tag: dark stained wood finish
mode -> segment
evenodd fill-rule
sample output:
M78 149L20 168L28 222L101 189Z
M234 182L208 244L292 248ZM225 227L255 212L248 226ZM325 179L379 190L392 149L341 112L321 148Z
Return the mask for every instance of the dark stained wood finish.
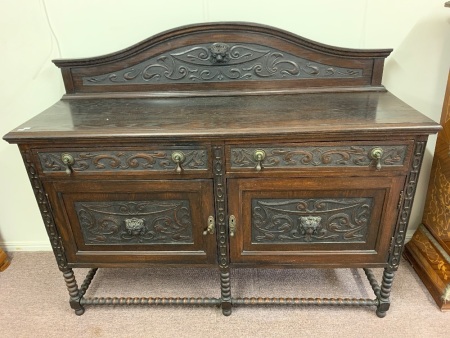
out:
M18 144L60 269L68 287L71 306L79 316L84 312L84 305L98 304L129 305L176 304L221 305L223 314L230 316L233 304L356 305L377 306L377 315L382 318L388 309L393 277L399 263L418 177L428 135L441 127L386 91L381 85L384 60L391 50L352 50L326 46L271 27L241 23L215 23L188 26L162 33L122 51L97 58L54 61L62 71L67 95L51 107L4 136L5 141ZM343 299L271 298L263 300L232 297L230 269L235 266L344 267L363 267L377 299ZM125 297L92 299L83 297L98 267L143 267L157 264L183 266L187 264L217 267L220 274L221 299L162 298L144 297L138 301ZM258 215L250 209L257 198L284 203L289 199L299 204L316 204L312 209L304 208L301 214L291 208L281 218L274 216L275 228L286 229L280 219L285 218L292 231L287 236L303 236L285 244L284 237L259 243L252 227ZM180 237L156 239L152 233L168 235L166 229L184 225L187 220L177 214L156 216L162 206L181 204L185 209L188 202L191 228ZM71 268L92 267L84 283L78 288ZM310 224L337 236L335 242L317 239L325 232L312 232ZM369 267L385 267L383 278L379 286ZM187 152L178 171L172 162L174 152ZM267 151L266 162L253 159L255 149ZM235 149L246 149L247 159L236 158ZM236 220L236 233L231 236L229 222L233 216ZM209 215L215 220L215 230L208 233ZM328 203L334 214L322 209ZM174 68L166 61L181 62ZM168 70L156 74L153 69ZM339 227L348 227L339 235Z
M375 90L383 90L381 79L384 60L390 53L391 49L379 50L360 50L339 48L318 43L284 31L267 26L241 23L208 23L204 24L187 26L161 33L131 47L118 52L96 58L73 60L54 60L55 64L62 69L67 94L130 92L151 92L156 95L167 95L168 90L174 95L189 92L191 97L194 92L198 95L211 95L212 90L238 94L243 92L264 93L284 90L288 87L295 91L310 88L331 88L348 87L352 88L365 87ZM284 59L279 54L287 53L300 56L307 61L298 68L306 68L314 73L314 69L310 69L310 61L326 65L327 69L334 67L347 67L362 70L362 76L355 78L315 78L295 80L289 79L288 73L283 81L262 81L265 77L260 77L260 81L207 81L203 83L196 81L189 83L161 84L157 81L145 84L130 84L116 83L105 85L86 85L83 81L83 77L97 76L115 72L138 64L153 57L164 57L176 48L185 47L189 50L202 43L207 44L220 43L244 45L252 44L264 47L263 51L274 47L278 53L272 57L269 71L275 72L278 67L282 67L284 63L275 63ZM188 63L181 69L171 68L170 61L159 63L165 66L164 73L176 73L178 79L189 72L189 64L194 69L196 64L191 51ZM243 57L246 52L238 51L234 54L230 50L230 57ZM258 64L257 69L264 68L264 64ZM285 62L290 65L287 70L292 69L292 62ZM201 55L200 62L206 57ZM217 63L213 66L221 66Z
M406 245L405 256L411 263L437 303L441 310L450 310L450 216L449 212L450 200L450 72L440 121L443 127L438 136L434 155L423 218L423 225L419 226L411 241Z
M231 262L238 264L254 263L293 264L304 267L313 266L331 267L368 266L384 266L391 238L385 237L385 233L392 233L395 221L400 192L405 180L401 177L390 178L365 178L341 178L277 179L246 179L230 180L229 187L229 213L235 215L237 224L235 237L231 239ZM320 228L308 237L300 233L300 217L308 215L322 217ZM257 242L251 234L264 235L256 226L258 221L268 235L266 240ZM363 198L371 200L372 206L368 208L350 208ZM259 206L259 210L252 209L252 201L272 201L266 209ZM327 224L326 204L332 201L336 201L328 216L331 223ZM320 237L347 233L337 241L332 238L324 239ZM287 203L296 208L286 208ZM364 235L352 240L352 236ZM270 210L275 211L272 215L267 214ZM294 241L295 237L303 239ZM343 203L346 198L348 203ZM290 210L285 212L279 210Z
M190 143L205 139L221 140L225 138L233 140L253 139L265 135L271 136L268 141L275 137L292 142L294 136L296 140L339 139L348 140L349 133L356 138L372 138L379 139L380 135L388 137L411 137L418 134L425 134L438 131L436 123L416 111L389 93L364 93L347 93L287 95L227 97L194 98L62 100L42 113L23 124L3 138L10 142L38 142L41 138L44 142L50 137L58 140L58 145L65 141L71 144L74 140L85 142L95 138L98 143L109 144L108 139L113 136L118 142L129 142L136 139L148 142L152 139L176 141L189 139Z
M45 189L51 192L49 198L55 210L55 218L63 243L69 266L86 265L95 261L98 266L107 266L120 261L124 264L138 262L177 264L214 264L216 260L215 236L211 234L203 235L208 225L207 218L214 215L213 206L212 180L170 181L122 181L118 180L67 182L63 180L45 183ZM76 204L85 204L90 202L94 204L93 208L103 216L99 225L100 231L90 233L107 234L114 233L120 219L133 217L145 219L144 225L149 232L146 236L134 235L127 235L124 228L121 235L117 230L117 236L122 235L123 241L112 243L97 241L87 242L80 225L83 219L76 209ZM172 205L176 202L185 201L190 210L177 210L170 212L171 219L168 214L157 211L169 209L173 210ZM144 209L148 201L157 201L157 207ZM176 237L177 232L182 236L191 235L186 241ZM113 209L107 207L115 203L121 207ZM182 225L186 225L186 231L175 232L176 229L182 229ZM115 220L121 210L123 216ZM159 237L167 240L150 240ZM90 239L97 238L91 234ZM151 239L146 241L145 237Z

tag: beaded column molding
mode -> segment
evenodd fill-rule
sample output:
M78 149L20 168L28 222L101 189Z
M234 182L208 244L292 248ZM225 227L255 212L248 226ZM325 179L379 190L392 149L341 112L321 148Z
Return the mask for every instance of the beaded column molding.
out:
M84 313L84 309L80 304L80 300L82 296L79 289L72 269L68 267L66 257L62 245L61 238L58 233L56 227L50 208L47 196L37 174L36 168L31 158L31 153L25 149L20 148L23 160L36 198L51 244L58 266L63 275L70 297L70 305L77 315L81 315Z
M389 258L389 267L394 271L398 269L399 264L402 252L403 244L405 240L407 227L411 212L414 197L420 172L424 153L427 141L417 141L415 145L414 154L412 161L411 168L406 183L403 196L403 202L401 205L397 226L394 236L392 239L392 245Z
M213 157L214 180L215 197L216 213L216 223L218 227L218 239L219 247L218 249L220 274L221 292L221 301L222 311L224 315L231 315L231 293L230 274L228 249L228 235L226 221L226 193L224 173L224 166L223 162L224 156L224 150L223 146L213 146L214 158Z

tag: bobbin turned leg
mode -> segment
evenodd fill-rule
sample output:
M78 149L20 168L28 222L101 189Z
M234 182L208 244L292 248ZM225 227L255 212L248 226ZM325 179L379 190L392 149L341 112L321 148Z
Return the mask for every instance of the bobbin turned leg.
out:
M76 315L82 315L85 311L84 307L80 304L80 301L82 296L79 289L72 269L71 268L67 268L63 270L62 270L64 278L70 297L69 303L72 309L74 309Z
M385 317L388 310L390 306L390 300L389 298L393 280L394 276L394 271L390 268L385 268L384 270L381 287L380 292L378 299L379 300L379 304L376 311L377 316L381 318Z
M231 294L230 273L229 268L224 268L226 269L221 269L220 273L221 291L221 306L223 315L227 316L231 315L232 309L231 310L232 305L231 300Z

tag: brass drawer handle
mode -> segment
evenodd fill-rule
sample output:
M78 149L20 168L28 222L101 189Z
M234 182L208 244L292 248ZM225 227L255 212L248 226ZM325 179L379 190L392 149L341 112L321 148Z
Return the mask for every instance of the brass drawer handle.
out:
M172 160L176 165L176 173L180 174L181 173L183 169L181 165L185 160L186 158L183 152L181 151L174 151L171 156Z
M265 151L260 149L256 150L255 149L254 155L254 159L257 163L256 167L255 168L258 172L262 170L262 161L265 159L266 155Z
M64 153L61 155L61 159L65 166L66 166L66 171L65 169L66 174L70 175L73 169L72 168L72 167L75 162L75 161L72 155L68 153Z
M208 225L205 231L203 231L203 235L212 234L216 233L215 232L215 223L214 218L213 216L209 216L207 221L208 223Z
M236 232L236 219L234 215L230 215L229 218L229 233L230 237L234 237Z
M370 157L374 160L376 161L376 169L379 170L381 169L381 159L383 155L383 149L378 147L371 149Z

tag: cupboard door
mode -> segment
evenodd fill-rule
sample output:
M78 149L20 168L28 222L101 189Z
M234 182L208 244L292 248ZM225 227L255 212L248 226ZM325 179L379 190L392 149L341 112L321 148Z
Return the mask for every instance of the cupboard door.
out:
M390 244L397 217L397 207L405 177L363 178L359 177L335 178L324 178L280 179L276 180L266 179L233 179L229 181L229 215L235 218L235 234L230 239L231 262L236 264L255 263L282 264L294 264L303 266L316 265L335 267L343 266L376 265L382 266L386 262Z
M188 181L179 180L175 181L114 181L52 182L46 183L47 191L51 191L50 199L55 212L58 229L64 243L69 263L102 263L114 265L143 262L154 263L190 263L194 264L215 263L216 259L215 235L206 231L213 213L212 181L208 180L196 180Z

